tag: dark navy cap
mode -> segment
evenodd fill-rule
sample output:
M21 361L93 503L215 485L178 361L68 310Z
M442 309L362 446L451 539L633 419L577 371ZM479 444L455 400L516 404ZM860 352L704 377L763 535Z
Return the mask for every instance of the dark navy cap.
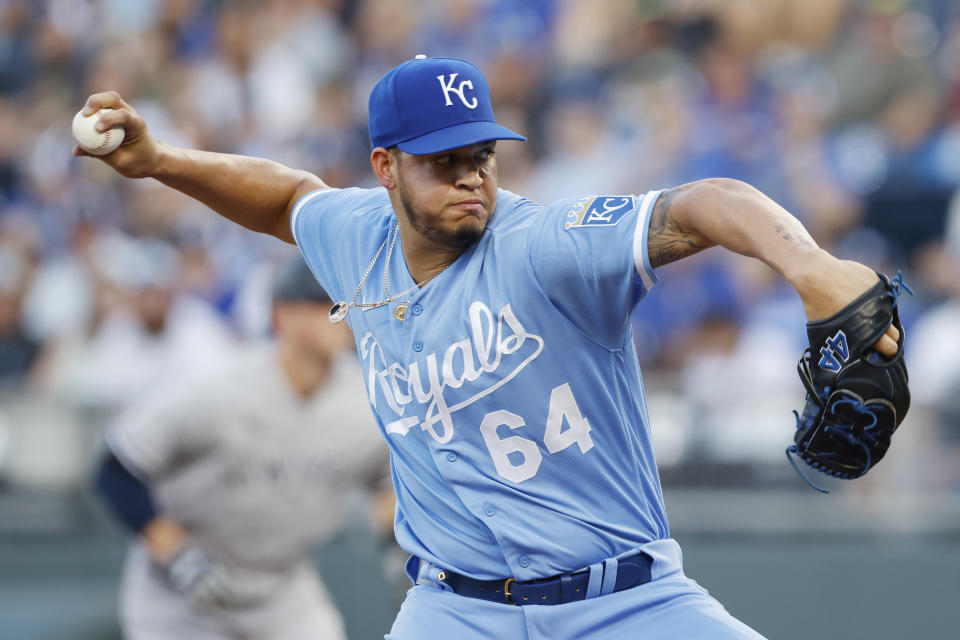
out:
M372 146L389 148L396 145L403 151L416 155L427 155L490 140L502 139L527 140L523 136L496 123L486 80L479 68L461 59L418 56L387 71L372 90L369 101L369 130Z
M298 256L281 267L274 280L272 293L274 302L281 303L285 302L292 303L302 302L317 303L324 303L331 302L331 298L318 282L301 257Z

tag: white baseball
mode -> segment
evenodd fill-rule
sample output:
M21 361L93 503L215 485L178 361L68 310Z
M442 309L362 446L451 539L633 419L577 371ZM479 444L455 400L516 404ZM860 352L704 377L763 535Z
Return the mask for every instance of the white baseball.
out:
M104 108L89 116L84 116L81 110L74 117L72 123L72 132L74 140L79 147L89 154L100 156L109 154L117 148L124 141L125 131L122 126L117 125L102 132L96 130L95 125L101 116L112 109Z

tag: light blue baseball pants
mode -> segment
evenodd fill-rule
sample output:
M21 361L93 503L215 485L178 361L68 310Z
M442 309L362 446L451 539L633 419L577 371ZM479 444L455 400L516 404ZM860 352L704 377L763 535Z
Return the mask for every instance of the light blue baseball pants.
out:
M456 595L444 586L423 578L430 575L429 570L420 572L419 583L410 589L391 630L384 640L421 640L426 637L459 640L601 640L619 639L659 640L764 640L762 636L729 614L723 606L695 582L684 575L679 545L674 540L660 540L642 548L654 558L651 582L619 592L567 604L515 606Z

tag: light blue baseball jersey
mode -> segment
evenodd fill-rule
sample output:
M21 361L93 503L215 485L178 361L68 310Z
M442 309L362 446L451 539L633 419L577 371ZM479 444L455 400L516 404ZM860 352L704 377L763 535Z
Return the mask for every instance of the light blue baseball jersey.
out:
M405 321L396 320L393 304L369 310L352 307L348 317L363 364L369 401L390 447L397 506L395 532L400 547L425 560L475 578L529 580L570 571L669 535L650 436L640 369L630 330L630 312L656 280L646 253L649 216L659 191L639 196L596 196L565 200L544 206L500 189L496 209L482 238L425 286L411 294ZM335 300L352 301L359 282L397 221L385 189L318 190L301 198L290 219L294 237L314 274ZM414 287L398 241L388 266L384 249L373 265L357 301L371 303L384 300L384 268L388 268L391 293Z

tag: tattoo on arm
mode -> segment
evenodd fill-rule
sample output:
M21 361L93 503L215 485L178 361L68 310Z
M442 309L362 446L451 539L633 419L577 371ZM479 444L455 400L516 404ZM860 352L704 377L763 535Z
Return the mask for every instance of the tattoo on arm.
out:
M777 234L784 240L798 245L804 247L814 247L817 245L810 236L808 232L794 220L788 220L780 216L774 227Z
M700 244L704 238L698 234L694 234L684 229L671 213L671 207L675 198L688 187L686 185L666 190L660 195L656 202L652 213L647 237L648 253L651 265L655 268L691 255L705 248L710 245Z

